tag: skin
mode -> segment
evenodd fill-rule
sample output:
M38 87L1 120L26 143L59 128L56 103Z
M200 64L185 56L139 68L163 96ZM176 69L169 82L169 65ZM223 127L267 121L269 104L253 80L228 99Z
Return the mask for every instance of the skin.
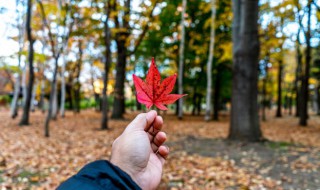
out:
M152 110L147 113L140 114L130 123L124 131L114 142L112 146L112 153L110 162L117 166L130 175L133 180L143 189L149 190L156 189L160 183L165 160L169 153L169 148L163 145L167 138L165 133L161 131L163 124L163 120L161 116L157 116L157 112Z

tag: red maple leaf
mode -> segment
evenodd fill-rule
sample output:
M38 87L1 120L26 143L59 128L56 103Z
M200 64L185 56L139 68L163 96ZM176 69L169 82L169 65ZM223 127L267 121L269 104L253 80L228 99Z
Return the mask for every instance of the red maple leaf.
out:
M133 74L133 79L136 90L137 99L139 103L144 104L145 104L148 109L153 105L154 105L161 110L167 110L167 107L165 105L171 104L173 103L180 98L186 95L186 94L180 95L182 94L170 94L170 93L173 89L177 78L176 73L172 76L165 78L161 83L161 77L155 63L154 58L152 58L152 61L148 72L146 78L146 82L145 82L140 78Z

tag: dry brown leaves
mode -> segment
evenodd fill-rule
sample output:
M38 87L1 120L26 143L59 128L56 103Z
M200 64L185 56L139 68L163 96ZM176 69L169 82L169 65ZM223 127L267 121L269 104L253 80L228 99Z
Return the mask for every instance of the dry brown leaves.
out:
M43 135L43 126L45 115L39 112L31 113L31 121L32 125L24 127L17 126L19 121L10 119L8 110L1 110L0 115L0 181L2 189L53 189L66 179L75 173L87 163L99 159L108 159L110 155L111 145L114 139L121 133L124 128L137 113L126 114L127 121L110 121L111 130L105 131L99 131L100 114L92 111L84 111L77 115L69 112L66 117L51 122L51 137L46 139ZM165 166L163 180L159 189L224 189L228 187L239 189L281 189L275 179L266 178L251 172L247 169L236 166L233 160L219 157L206 157L194 154L188 154L183 151L175 150L175 147L170 147L171 153ZM176 141L190 135L197 137L212 138L223 138L227 136L228 130L228 117L223 117L221 122L204 122L202 117L187 117L182 121L177 120L175 116L169 115L164 115L165 124L164 128L168 134L169 142ZM317 122L306 128L301 128L295 125L295 119L273 120L261 125L266 138L273 140L299 143L309 145L320 146L320 126ZM306 164L305 159L301 158L290 166L296 169Z

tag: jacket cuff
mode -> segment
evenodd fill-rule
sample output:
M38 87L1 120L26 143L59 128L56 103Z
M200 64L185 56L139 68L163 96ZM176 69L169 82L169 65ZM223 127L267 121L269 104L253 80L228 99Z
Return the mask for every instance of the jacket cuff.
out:
M60 190L67 189L71 189L62 187L84 187L87 185L94 186L99 189L127 189L142 190L132 179L129 175L118 167L114 165L108 161L104 160L101 160L90 163L83 168L74 176L62 184L58 189ZM78 184L85 184L83 186Z

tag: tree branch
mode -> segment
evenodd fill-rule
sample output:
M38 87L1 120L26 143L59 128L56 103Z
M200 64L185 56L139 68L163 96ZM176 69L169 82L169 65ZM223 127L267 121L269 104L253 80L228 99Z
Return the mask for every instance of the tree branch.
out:
M48 30L50 44L52 49L53 57L57 58L55 57L57 56L56 53L55 48L55 44L51 30L50 26L49 25L47 20L45 10L44 12L44 7L41 0L37 0L38 3L40 8L43 24Z
M144 28L142 32L136 42L133 51L129 52L127 55L129 56L134 54L137 50L145 36L149 28L149 24L147 23L144 27ZM156 0L152 9L149 14L150 21L152 21L154 17L152 17L153 12L156 6L159 1L160 0Z

